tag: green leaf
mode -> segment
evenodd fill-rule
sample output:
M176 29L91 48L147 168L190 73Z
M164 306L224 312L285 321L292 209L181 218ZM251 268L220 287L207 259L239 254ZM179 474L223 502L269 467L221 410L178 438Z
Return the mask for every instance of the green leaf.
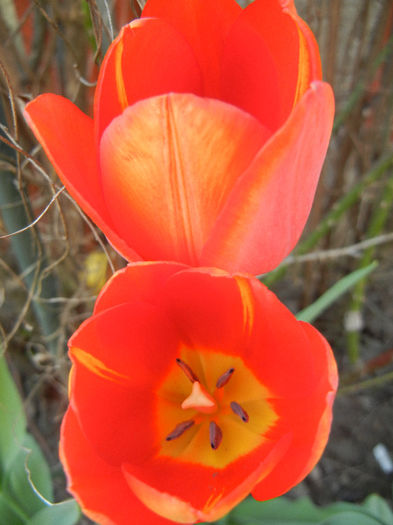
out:
M12 502L6 500L0 492L0 518L2 524L13 525L26 525L26 520L27 516L24 515L17 507L13 506Z
M26 432L26 419L22 401L9 371L4 356L0 360L0 479L1 483L0 498L0 516L3 521L5 515L13 515L4 522L11 525L20 523L24 525L25 521L45 506L43 499L52 499L52 485L49 468L46 461L33 437Z
M51 500L53 496L52 491L52 483L49 468L43 455L37 444L31 435L26 434L23 443L8 470L5 474L2 487L4 496L12 501L29 516L33 516L36 512L46 505L40 495L47 500Z
M250 497L237 506L231 513L221 520L217 521L214 525L345 525L393 525L393 514L385 501L377 495L371 495L362 505L343 502L334 503L325 507L319 507L313 504L309 498L303 498L296 500L290 500L286 496L263 502L259 502Z
M371 516L362 512L359 507L359 511L349 511L340 513L330 517L319 523L318 525L385 525L385 522Z
M0 357L0 419L1 423L0 428L0 480L2 479L5 471L7 471L10 465L19 451L24 438L26 425L26 419L22 402L7 365L4 357Z
M379 496L375 494L370 494L366 499L363 505L363 508L370 512L369 513L378 518L388 525L393 525L393 513L389 506L385 500Z
M236 520L228 522L231 524L248 524L247 520L256 525L304 525L315 524L329 516L341 511L350 510L351 504L342 503L334 504L324 508L315 506L308 498L303 498L296 500L290 500L284 497L262 502L258 502L252 498L248 498L231 512L230 517Z
M46 507L38 512L33 518L28 521L25 525L73 525L77 523L81 515L79 507L75 500L70 499L57 504L55 504Z
M364 268L359 269L353 272L341 279L336 283L312 304L301 311L296 316L298 320L309 322L313 322L318 316L345 293L349 290L358 282L374 270L379 264L375 261Z

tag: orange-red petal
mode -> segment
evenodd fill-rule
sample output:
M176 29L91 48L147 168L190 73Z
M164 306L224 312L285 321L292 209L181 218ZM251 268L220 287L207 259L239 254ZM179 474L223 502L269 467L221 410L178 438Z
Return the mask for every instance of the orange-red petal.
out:
M314 82L310 88L295 107L290 117L284 125L268 142L262 149L244 174L239 178L214 226L210 236L204 247L200 261L202 265L222 267L230 271L244 271L254 274L270 271L293 249L302 231L308 217L330 136L333 121L334 103L332 91L329 85L321 82Z
M288 117L294 105L309 87L311 82L321 78L320 61L317 44L307 25L298 17L293 1L283 0L257 0L244 9L233 25L227 37L222 60L222 98L227 101L251 113L270 129L274 131L282 125Z
M332 352L326 341L317 330L310 325L302 323L305 333L309 340L310 347L315 354L315 362L319 379L319 383L314 390L307 396L295 403L289 403L283 399L274 400L273 405L282 415L287 427L292 429L293 438L290 446L272 473L257 485L252 492L254 497L259 500L264 500L276 497L286 492L303 479L312 469L320 457L326 445L330 429L332 416L332 406L338 382L337 369ZM274 429L273 429L269 437L274 440Z
M143 11L142 17L155 17L166 20L186 39L192 48L203 75L204 96L219 98L221 89L220 81L221 57L225 40L231 26L241 12L240 6L233 0L209 0L208 4L200 0L165 0L149 0Z
M140 100L165 93L172 92L186 92L198 94L202 94L202 83L200 70L190 46L180 33L164 20L144 18L135 20L123 27L119 35L110 46L101 67L95 97L95 124L98 141L104 130L117 115L121 114L126 107Z
M235 278L220 270L199 268L180 272L169 278L163 291L162 298L158 297L178 330L182 335L184 343L190 347L207 351L220 352L227 355L242 356L254 327L255 318L254 313L255 309L254 302L248 301L242 289L242 281L243 277Z
M319 381L319 361L325 357L325 348L313 350L305 333L303 327L273 293L255 279L250 279L246 276L231 276L223 272L206 269L193 269L180 272L169 278L166 286L163 290L163 303L167 312L186 344L195 349L201 349L206 352L213 351L241 357L260 382L276 397L288 399L295 403L296 398L304 397L314 390Z
M129 304L123 304L105 311L88 319L73 336L69 343L71 358L74 364L72 381L70 391L70 402L76 412L83 431L97 452L108 462L119 465L124 461L141 462L154 453L157 445L153 418L156 386L177 357L178 339L172 327L163 315L158 312L156 307L140 302Z
M216 100L198 97L188 94L170 94L142 101L125 110L121 116L115 119L105 131L101 143L101 163L103 188L107 205L118 232L124 240L146 259L175 260L185 263L199 265L199 257L206 239L237 178L246 169L269 135L257 120L237 108Z
M138 497L150 508L162 516L172 520L193 523L204 521L214 521L220 519L249 494L255 484L269 474L280 460L287 449L290 441L290 435L286 434L274 442L268 442L253 453L240 457L226 468L221 470L215 470L201 465L178 462L164 458L158 458L141 467L129 464L123 465L125 476L130 486Z
M72 102L60 96L52 94L45 94L36 98L26 106L24 114L27 121L70 194L87 214L105 234L118 251L131 260L137 260L141 258L117 234L107 210L101 186L94 136L94 128L92 119L79 110Z
M81 506L84 513L90 518L101 525L129 525L131 516L138 517L137 525L170 525L174 522L162 518L148 509L133 493L119 468L111 466L98 456L83 433L73 409L69 407L62 423L60 445L60 457L67 476L68 484L68 489L75 497Z
M187 266L178 263L164 262L145 262L133 263L115 273L101 291L96 301L94 308L94 315L100 312L120 304L138 301L142 301L152 303L156 302L157 297L160 293L167 279L173 274L187 268Z

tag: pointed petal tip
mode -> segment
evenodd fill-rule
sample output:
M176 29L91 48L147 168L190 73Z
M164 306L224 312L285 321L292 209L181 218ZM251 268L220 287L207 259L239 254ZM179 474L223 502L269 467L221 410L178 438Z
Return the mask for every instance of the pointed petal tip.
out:
M317 93L319 93L325 97L327 99L332 99L333 103L334 101L334 93L331 85L328 83L322 80L317 79L312 81L309 88L310 89Z

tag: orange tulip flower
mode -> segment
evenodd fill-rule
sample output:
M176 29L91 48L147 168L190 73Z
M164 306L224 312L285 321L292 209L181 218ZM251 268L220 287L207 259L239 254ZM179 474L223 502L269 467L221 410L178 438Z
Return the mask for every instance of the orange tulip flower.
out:
M318 460L325 446L330 429L332 405L337 385L336 365L329 345L311 325L298 321L265 286L253 277L205 268L192 269L176 263L133 263L115 274L100 294L93 314L70 339L69 346L73 365L70 381L70 405L62 425L60 450L71 491L89 517L103 525L128 525L132 516L139 525L159 525L218 520L251 492L256 499L263 500L281 495L306 476Z
M124 27L109 49L102 64L95 96L94 119L89 118L68 100L51 94L42 95L27 105L24 115L70 193L90 217L100 227L114 247L129 260L172 260L196 266L216 266L230 271L265 272L274 268L296 244L309 213L331 132L334 104L331 87L322 81L318 48L310 29L297 14L293 0L256 0L243 11L234 0L148 0L141 18Z
M51 94L43 94L26 106L25 117L70 193L90 217L103 231L113 246L129 260L172 260L196 266L215 266L231 271L243 271L255 274L271 270L287 255L297 242L309 213L331 132L334 104L331 87L322 81L318 48L310 29L297 14L293 0L256 0L243 11L234 0L148 0L141 18L124 27L109 49L102 64L95 95L94 119L89 118L67 99Z

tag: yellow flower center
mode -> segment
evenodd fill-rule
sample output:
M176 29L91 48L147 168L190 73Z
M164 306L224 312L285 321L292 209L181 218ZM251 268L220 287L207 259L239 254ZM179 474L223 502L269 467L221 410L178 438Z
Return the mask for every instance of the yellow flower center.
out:
M274 425L277 417L269 401L272 396L240 358L208 350L196 351L187 347L183 347L178 358L162 383L158 390L157 407L157 428L161 446L160 455L216 468L223 468L241 456L249 453L264 442L264 436L269 428Z

